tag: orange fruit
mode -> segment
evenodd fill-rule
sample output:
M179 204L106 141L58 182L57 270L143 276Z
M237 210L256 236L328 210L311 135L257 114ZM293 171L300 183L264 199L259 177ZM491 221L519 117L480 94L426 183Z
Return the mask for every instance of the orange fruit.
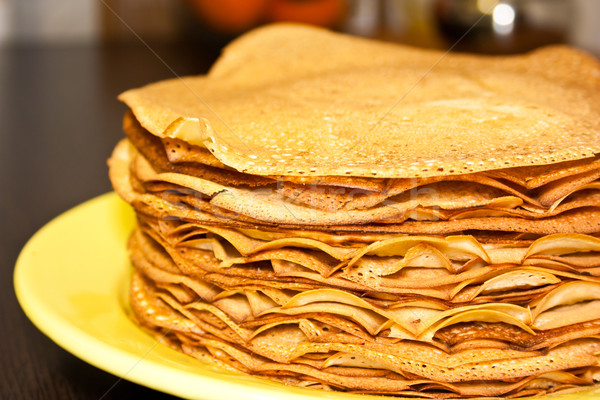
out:
M334 27L340 23L345 13L346 7L346 0L271 0L266 11L268 21L283 21L298 22L327 27Z
M258 24L262 20L268 1L267 0L188 0L188 2L202 20L210 27L219 32L232 34L242 32Z

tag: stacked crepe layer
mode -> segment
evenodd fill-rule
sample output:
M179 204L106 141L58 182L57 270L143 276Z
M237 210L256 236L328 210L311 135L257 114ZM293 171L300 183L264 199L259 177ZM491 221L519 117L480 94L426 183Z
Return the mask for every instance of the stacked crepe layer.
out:
M303 27L284 25L256 30L232 44L206 77L164 82L121 95L130 108L123 125L128 138L117 145L109 164L114 189L137 210L138 225L129 242L132 264L131 304L137 321L163 342L205 362L294 385L333 390L433 398L488 396L521 397L593 386L600 378L600 197L600 144L598 96L600 69L593 59L567 48L546 49L526 56L496 60L466 56L447 56L390 111L390 103L440 58L440 54L370 42ZM368 131L378 119L377 131Z
M271 177L251 175L211 164L211 160L199 160L194 154L202 154L203 149L174 139L158 139L141 126L129 112L125 117L125 130L130 141L137 150L130 155L124 142L115 156L121 159L121 171L114 173L113 182L120 178L141 188L141 196L129 190L118 190L126 199L150 206L148 214L159 208L182 204L179 210L170 210L174 215L213 225L298 229L345 232L424 234L446 234L469 231L495 231L508 233L497 238L522 237L508 232L538 235L569 232L590 233L600 232L600 190L600 158L590 158L551 165L495 170L469 174L421 178L361 179L345 179L337 177L300 178L292 176Z
M496 221L505 220L506 232L487 232L470 227L470 234L454 230L448 235L411 235L387 232L386 219L369 225L324 226L314 227L295 222L287 228L211 203L210 188L215 191L247 189L244 184L226 186L206 179L207 166L187 160L180 163L151 158L153 146L148 144L137 149L128 142L121 142L111 160L111 175L117 191L138 209L139 227L129 243L136 271L132 289L132 305L139 321L176 347L204 360L213 359L225 366L295 384L365 392L446 397L464 396L529 395L594 383L600 323L600 239L579 233L551 233L529 229L510 231L518 219L527 227L537 221L517 215L498 217ZM404 224L441 224L448 220L417 221L430 208L419 205L421 212L409 214ZM262 196L275 196L280 182L265 181L259 189ZM575 190L563 199L565 205L580 193L594 194L594 188ZM567 224L549 232L577 232L577 224ZM279 195L280 204L292 207L296 204ZM551 176L565 176L560 164ZM438 215L446 209L436 203ZM593 203L580 210L586 215ZM474 211L464 207L455 212ZM582 161L578 168L589 168ZM134 137L126 123L128 135Z

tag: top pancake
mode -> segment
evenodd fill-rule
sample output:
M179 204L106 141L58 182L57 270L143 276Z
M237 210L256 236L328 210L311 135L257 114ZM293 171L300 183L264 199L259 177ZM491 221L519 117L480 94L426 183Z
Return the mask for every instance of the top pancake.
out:
M190 144L207 148L221 163L242 172L259 175L403 178L455 175L513 167L543 165L592 157L600 151L600 63L584 53L564 47L549 47L522 56L496 57L451 54L371 41L297 25L284 24L270 26L253 31L232 43L207 76L169 80L125 92L120 97L131 109L142 126L156 136L180 139Z

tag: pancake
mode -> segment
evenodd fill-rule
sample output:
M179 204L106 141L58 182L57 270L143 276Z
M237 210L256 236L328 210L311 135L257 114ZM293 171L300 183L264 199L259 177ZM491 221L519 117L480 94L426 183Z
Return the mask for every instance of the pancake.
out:
M598 132L600 95L598 91L598 61L583 53L566 47L547 48L522 56L504 58L448 54L362 40L317 29L289 25L262 28L232 44L206 76L170 80L125 92L120 97L130 108L141 125L154 135L165 138L179 138L191 144L207 148L223 163L239 171L255 175L351 176L389 178L458 175L466 173L516 167L541 165L591 158L599 151ZM309 144L306 133L311 131Z
M161 82L125 92L119 98L129 106L123 125L127 138L118 143L109 161L109 175L115 191L136 210L138 224L128 243L132 266L130 303L136 322L161 342L206 363L287 384L314 389L423 398L522 397L594 387L600 379L600 64L588 55L568 47L548 47L521 56L495 57L443 53L361 39L298 25L280 24L257 29L231 43L207 75Z

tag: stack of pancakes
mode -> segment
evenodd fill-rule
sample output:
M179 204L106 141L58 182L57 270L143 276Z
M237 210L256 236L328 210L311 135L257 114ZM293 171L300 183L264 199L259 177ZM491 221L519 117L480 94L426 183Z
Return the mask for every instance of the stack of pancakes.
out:
M130 108L123 125L128 138L118 144L110 160L110 176L115 190L136 209L138 225L129 242L132 263L131 304L136 320L165 343L205 362L294 385L331 390L438 398L485 396L521 397L593 386L600 378L600 186L600 76L598 61L573 49L554 47L515 57L494 58L466 55L450 55L354 38L302 26L276 25L253 31L230 45L208 75L161 82L120 95Z

